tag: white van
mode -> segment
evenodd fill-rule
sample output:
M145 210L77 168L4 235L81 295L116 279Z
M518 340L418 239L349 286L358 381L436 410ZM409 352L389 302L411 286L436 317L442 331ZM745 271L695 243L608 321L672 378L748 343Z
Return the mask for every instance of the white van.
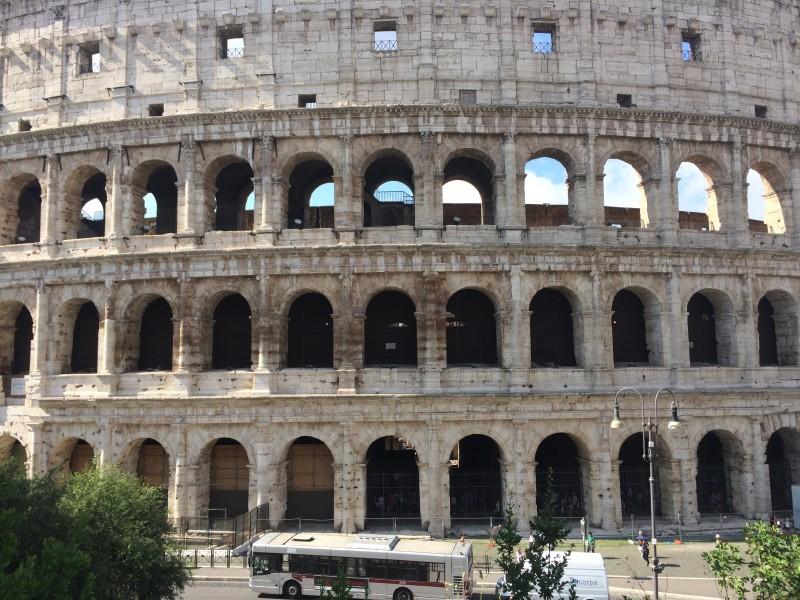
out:
M577 596L580 600L609 600L608 580L602 555L595 553L573 552L569 556L567 565L565 569L565 578L575 582L575 588ZM503 593L502 588L505 578L501 576L496 585L496 597L501 600L505 597L508 597L508 593ZM552 558L563 558L564 552L552 552ZM539 595L534 592L531 596L531 600L539 600ZM563 594L561 598L567 598Z

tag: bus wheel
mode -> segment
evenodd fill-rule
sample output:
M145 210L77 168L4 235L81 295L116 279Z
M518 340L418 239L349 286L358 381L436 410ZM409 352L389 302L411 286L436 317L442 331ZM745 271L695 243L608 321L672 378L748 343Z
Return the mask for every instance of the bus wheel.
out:
M393 596L393 600L413 600L413 595L411 591L406 588L400 588L395 591Z
M295 600L301 597L302 593L301 586L297 582L293 581L288 581L284 586L283 590L284 596L292 600Z

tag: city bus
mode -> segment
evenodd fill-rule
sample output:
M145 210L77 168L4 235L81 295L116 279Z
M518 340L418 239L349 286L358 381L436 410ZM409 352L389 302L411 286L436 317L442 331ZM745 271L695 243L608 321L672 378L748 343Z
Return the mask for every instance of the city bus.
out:
M270 532L253 542L250 552L250 588L253 592L279 594L294 600L305 594L319 596L322 589L329 589L340 571L346 575L354 598L368 598L372 600L463 600L472 597L472 544L461 541L449 541L399 537L392 535L352 535L321 533L280 533Z

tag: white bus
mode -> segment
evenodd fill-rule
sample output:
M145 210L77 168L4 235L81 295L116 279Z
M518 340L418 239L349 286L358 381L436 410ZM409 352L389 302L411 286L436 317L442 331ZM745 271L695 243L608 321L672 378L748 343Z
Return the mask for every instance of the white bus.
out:
M329 589L340 570L347 576L354 598L364 598L366 590L369 600L463 600L472 597L472 544L456 541L401 538L397 536L328 534L324 533L267 533L253 543L250 552L250 588L253 592L280 594L293 600L305 594L319 596L322 589Z

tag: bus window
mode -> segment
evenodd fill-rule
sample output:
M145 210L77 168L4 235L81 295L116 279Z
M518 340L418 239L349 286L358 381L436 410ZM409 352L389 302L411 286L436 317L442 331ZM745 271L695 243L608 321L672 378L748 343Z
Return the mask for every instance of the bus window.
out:
M378 559L364 559L366 566L366 576L369 578L386 578L386 561Z
M351 557L346 559L347 562L346 571L347 576L352 577L366 577L365 563L365 559Z
M280 570L281 560L281 556L274 554L253 554L251 563L253 576L266 575Z
M445 565L442 563L428 563L428 581L433 582L444 582L445 574Z
M290 554L289 553L288 558L289 571L293 573L301 573L305 572L304 569L304 555Z
M285 572L290 572L290 562L288 553L283 555L282 567L282 571Z
M425 581L425 563L411 562L412 561L386 560L387 570L386 578L390 579L409 581Z

